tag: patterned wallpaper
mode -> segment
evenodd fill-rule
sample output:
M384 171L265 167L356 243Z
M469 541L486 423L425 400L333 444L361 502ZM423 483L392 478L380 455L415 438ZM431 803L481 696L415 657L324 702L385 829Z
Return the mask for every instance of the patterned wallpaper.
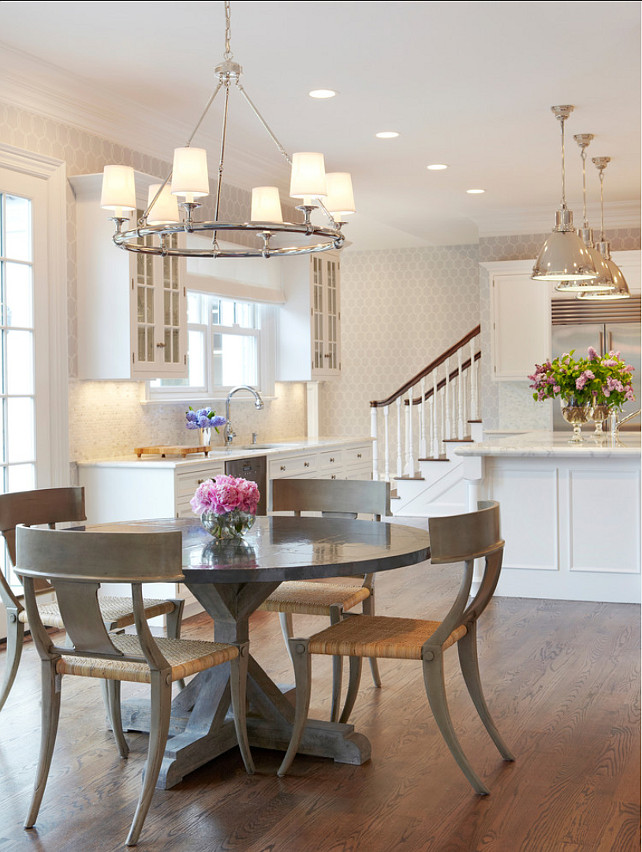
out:
M537 403L533 400L527 382L496 382L492 380L490 358L482 358L481 388L482 416L485 430L526 430L549 429L551 425L551 402ZM479 261L484 262L535 259L548 235L543 234L529 235L512 235L479 239ZM485 269L480 269L479 279L482 352L490 354L490 336L491 308L489 276ZM612 251L639 250L641 245L641 232L639 228L607 231Z
M479 323L478 249L477 245L464 245L360 252L350 248L343 251L341 266L341 377L323 384L320 393L320 434L331 436L361 436L370 434L370 400L385 398Z
M75 212L73 191L69 185L67 193L69 374L71 379L69 391L70 429L70 460L74 461L129 453L134 445L165 443L192 443L185 436L183 406L171 405L140 406L144 395L144 384L136 382L88 382L72 381L77 374L77 289ZM67 176L102 172L104 164L122 163L144 173L163 176L169 171L169 164L74 127L0 102L0 139L2 143L66 161ZM237 397L234 403L235 426L239 441L249 441L252 431L259 431L259 440L291 438L305 434L305 386L277 385L278 400L266 401L265 407L260 413ZM223 184L220 208L232 219L243 221L249 216L250 192ZM211 195L202 208L202 216L213 217L213 200ZM284 205L284 216L294 216L294 210Z

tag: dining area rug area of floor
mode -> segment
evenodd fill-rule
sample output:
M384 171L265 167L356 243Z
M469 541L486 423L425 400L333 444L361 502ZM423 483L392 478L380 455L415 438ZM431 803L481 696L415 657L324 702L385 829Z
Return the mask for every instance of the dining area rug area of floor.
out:
M504 764L484 730L465 689L454 648L446 653L446 689L454 724L472 764L492 791L487 798L476 796L462 776L435 725L424 690L420 664L381 659L381 690L365 675L351 721L372 743L372 759L361 767L298 755L287 777L276 777L282 753L254 748L256 775L247 776L236 748L191 774L170 790L156 790L138 849L159 852L544 852L637 852L640 848L640 606L495 597L478 625L480 666L487 700L503 736L516 756L515 764ZM130 759L121 760L105 720L100 683L78 678L64 678L60 725L49 780L36 829L22 829L32 789L39 746L40 714L39 664L33 643L27 642L16 684L0 716L0 852L114 852L122 849L138 795L148 736L129 732ZM377 613L428 619L443 616L459 583L461 566L434 566L424 563L377 575ZM251 651L277 684L294 682L276 615L258 611L251 619ZM314 657L311 715L330 718L331 658ZM212 639L212 623L205 613L184 621L185 638ZM322 619L298 615L294 632L306 636L326 626ZM123 684L124 697L144 692L144 687ZM432 571L432 583L421 581L426 571ZM0 650L0 678L6 653Z

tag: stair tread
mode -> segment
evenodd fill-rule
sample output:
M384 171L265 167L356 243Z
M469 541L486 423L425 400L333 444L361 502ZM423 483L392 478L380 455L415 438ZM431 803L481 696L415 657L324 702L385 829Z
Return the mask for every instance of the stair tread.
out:
M423 457L418 459L420 462L424 461L428 462L429 461L441 462L445 462L449 461L448 457L444 455L443 456L435 457Z
M467 442L474 442L472 438L473 437L466 437L461 439L455 438L447 439L443 439L443 443L458 442L458 443Z
M402 475L403 476L398 476L392 477L395 479L393 480L416 481L423 481L424 477L420 476L416 476Z
M466 422L471 423L482 423L482 420L480 419L470 419Z

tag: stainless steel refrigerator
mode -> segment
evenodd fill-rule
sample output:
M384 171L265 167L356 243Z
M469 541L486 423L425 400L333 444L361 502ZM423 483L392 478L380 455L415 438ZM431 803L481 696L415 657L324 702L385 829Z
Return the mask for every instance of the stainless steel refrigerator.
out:
M640 296L629 299L610 302L583 302L573 299L553 299L552 310L552 357L575 350L577 356L584 356L589 346L593 347L601 354L619 350L623 359L634 367L633 384L636 400L624 403L621 416L625 416L641 407L641 347ZM562 418L560 405L553 407L553 430L568 430L568 426ZM625 430L640 430L640 416L624 425Z

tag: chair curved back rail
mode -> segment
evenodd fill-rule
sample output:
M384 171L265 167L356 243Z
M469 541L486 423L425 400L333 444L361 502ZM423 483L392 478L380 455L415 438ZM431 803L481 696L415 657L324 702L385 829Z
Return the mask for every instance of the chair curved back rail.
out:
M12 565L16 564L15 530L18 524L35 525L47 525L52 529L56 523L69 522L81 522L86 520L84 488L78 486L23 491L0 494L0 532L4 538ZM0 598L7 607L14 607L22 611L21 595L16 594L0 571ZM35 585L36 591L42 594L50 590L49 584L42 580L36 580Z
M23 581L27 614L36 646L42 659L50 660L59 655L93 657L147 663L151 668L163 670L169 667L152 638L145 616L141 582L180 582L184 577L176 567L181 565L182 541L180 531L161 533L100 533L66 530L52 530L18 525L16 532L17 550L16 572ZM116 648L106 628L98 601L98 591L101 583L131 583L134 618L144 656L128 656ZM65 628L73 646L56 647L41 620L35 593L36 580L47 580L55 590Z
M457 595L449 611L425 645L425 650L433 646L441 646L454 631L461 626L468 628L477 620L488 604L495 590L500 576L504 543L500 536L500 509L497 501L480 501L476 512L452 516L429 518L429 529L431 548L431 562L438 564L453 562L464 562L464 571ZM474 568L474 559L484 558L483 575L477 592L469 604Z
M366 480L294 479L277 479L272 481L272 506L274 511L291 511L298 515L303 511L319 511L325 516L347 517L356 518L357 514L372 514L377 521L383 516L390 516L390 484L386 482L374 482Z

